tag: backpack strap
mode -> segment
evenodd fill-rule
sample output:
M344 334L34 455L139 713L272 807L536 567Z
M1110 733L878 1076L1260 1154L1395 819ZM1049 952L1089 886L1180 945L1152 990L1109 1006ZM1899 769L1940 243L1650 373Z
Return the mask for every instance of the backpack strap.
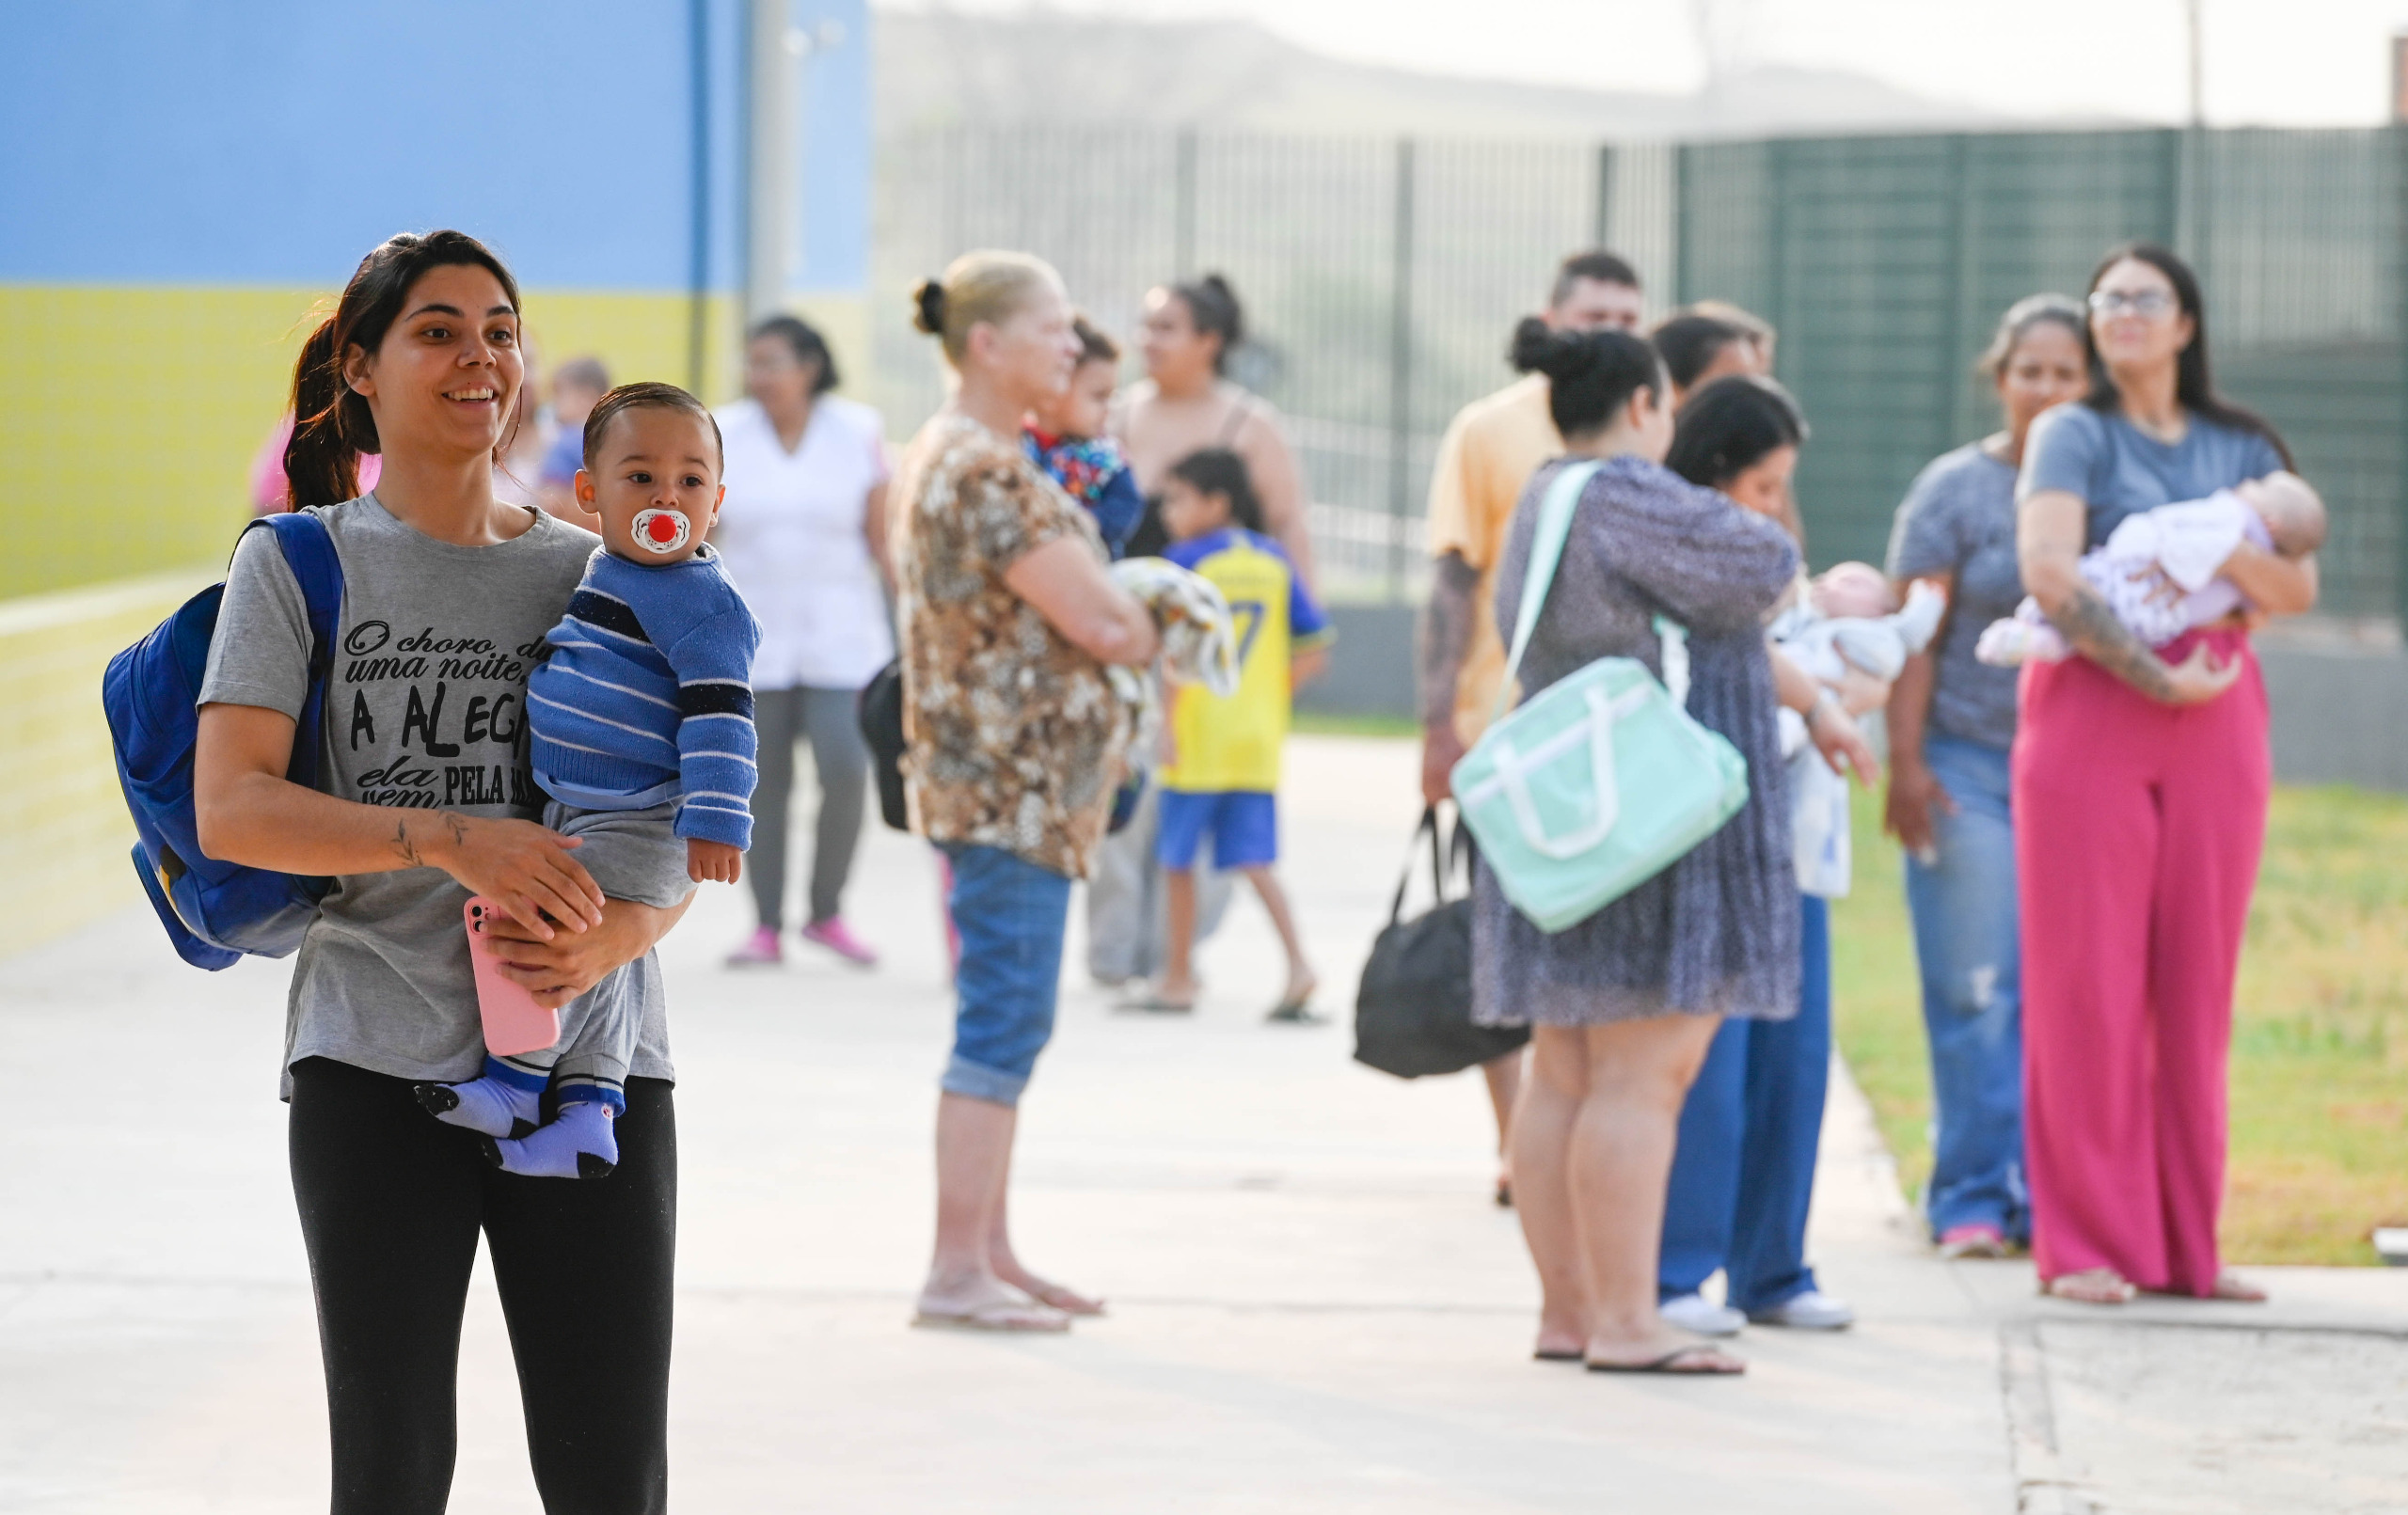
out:
M1585 460L1568 465L1558 473L1542 498L1511 648L1491 717L1491 724L1506 712L1521 662L1537 623L1568 538L1580 497L1586 485L1603 465L1602 460Z
M261 528L272 529L281 553L304 595L312 639L308 692L296 726L293 751L288 766L287 779L305 787L317 788L320 742L344 586L341 563L325 524L316 512L302 511L259 517L246 529Z

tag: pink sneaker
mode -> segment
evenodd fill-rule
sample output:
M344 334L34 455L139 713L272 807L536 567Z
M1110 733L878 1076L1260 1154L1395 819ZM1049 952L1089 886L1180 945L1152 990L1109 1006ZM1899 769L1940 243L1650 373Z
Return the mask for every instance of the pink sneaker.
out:
M783 952L779 930L775 927L762 924L724 959L727 966L733 968L782 965Z
M878 961L878 952L855 937L840 916L832 918L804 926L799 934L803 939L828 948L848 962L863 968L874 967Z

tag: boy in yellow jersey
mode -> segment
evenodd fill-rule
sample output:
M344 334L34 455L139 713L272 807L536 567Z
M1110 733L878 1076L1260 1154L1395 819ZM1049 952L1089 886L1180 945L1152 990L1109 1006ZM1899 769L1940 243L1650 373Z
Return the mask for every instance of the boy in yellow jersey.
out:
M1166 876L1167 937L1164 971L1144 1007L1170 1011L1192 1010L1196 991L1192 964L1196 917L1195 865L1204 837L1211 836L1213 866L1242 873L1260 894L1288 956L1288 984L1270 1018L1274 1022L1308 1023L1315 976L1305 956L1290 904L1272 869L1277 855L1275 792L1293 686L1316 675L1324 664L1331 630L1281 546L1262 532L1262 513L1244 460L1233 450L1216 448L1195 452L1172 466L1163 484L1162 518L1172 542L1164 556L1212 582L1228 601L1238 639L1240 680L1235 693L1222 698L1195 684L1176 688L1168 729L1174 750L1160 770L1161 819L1157 854Z

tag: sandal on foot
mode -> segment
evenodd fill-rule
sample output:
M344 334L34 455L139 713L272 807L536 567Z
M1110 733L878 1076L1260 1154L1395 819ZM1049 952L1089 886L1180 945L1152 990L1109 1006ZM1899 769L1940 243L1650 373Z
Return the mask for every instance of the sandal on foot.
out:
M2046 1296L2074 1302L2105 1306L2122 1305L2131 1302L2139 1292L2136 1286L2111 1269L2100 1267L2069 1272L2042 1282L2039 1289Z
M1107 1315L1107 1302L1101 1300L1090 1300L1066 1286L1049 1283L1038 1283L1032 1286L1024 1286L1024 1291L1040 1303L1069 1317L1100 1318Z
M2229 1270L2219 1272L2209 1297L2212 1300L2228 1302L2263 1303L2269 1300L2268 1292Z
M1192 1014L1196 1007L1195 1001L1181 1002L1170 999L1157 992L1148 989L1122 1000L1115 1005L1115 1010L1122 1012L1158 1014Z
M996 1299L961 1308L918 1306L911 1323L913 1327L997 1333L1058 1334L1070 1330L1070 1318L1066 1313L1042 1303Z
M1737 1376L1747 1372L1746 1361L1730 1356L1713 1344L1701 1342L1683 1346L1654 1359L1640 1363L1621 1364L1592 1358L1584 1359L1587 1371L1604 1373L1656 1374L1678 1376ZM1711 1360L1709 1364L1683 1365L1686 1361L1702 1357Z

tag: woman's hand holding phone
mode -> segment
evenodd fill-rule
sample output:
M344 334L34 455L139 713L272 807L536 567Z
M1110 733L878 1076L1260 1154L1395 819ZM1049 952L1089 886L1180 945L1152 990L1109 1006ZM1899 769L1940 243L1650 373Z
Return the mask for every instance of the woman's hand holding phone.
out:
M426 818L430 834L419 847L425 862L441 868L473 894L490 899L541 942L552 939L555 923L579 934L603 923L605 896L589 873L569 854L581 844L532 822L512 819L479 819L448 812Z
M684 914L693 896L667 909L623 899L609 899L603 918L592 931L538 938L529 928L507 919L489 923L486 933L494 941L500 973L530 991L537 1004L552 1009L563 1005L593 986L612 971L648 953Z

